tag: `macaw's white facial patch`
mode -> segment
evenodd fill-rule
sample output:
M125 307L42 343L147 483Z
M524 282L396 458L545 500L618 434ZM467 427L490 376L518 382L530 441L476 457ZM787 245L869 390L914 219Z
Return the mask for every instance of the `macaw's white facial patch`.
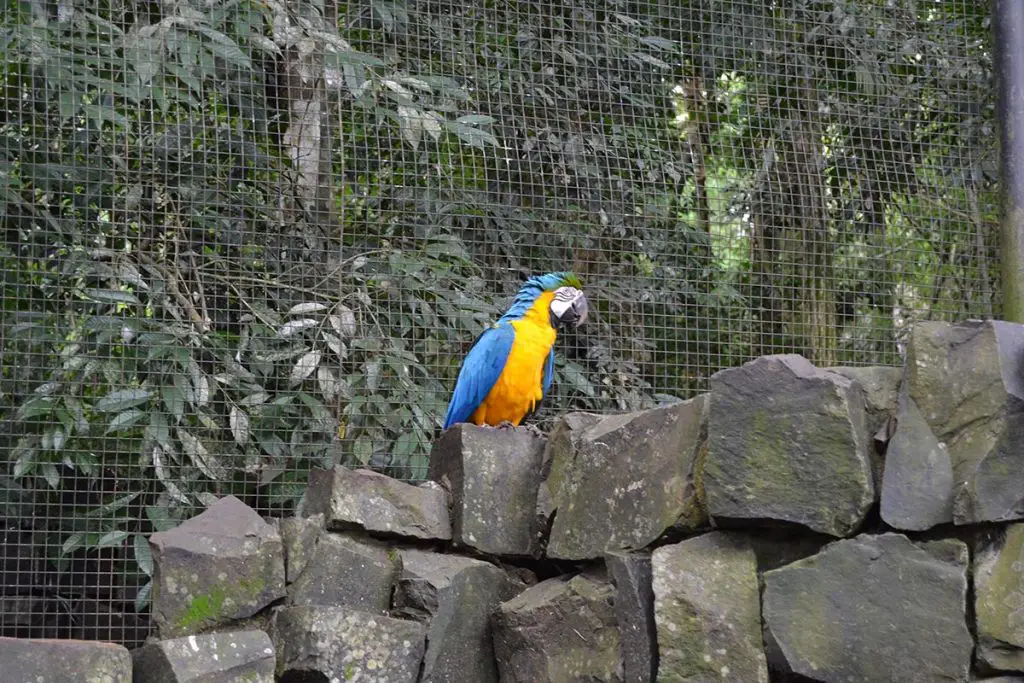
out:
M577 327L586 320L588 313L588 302L583 292L577 288L567 286L556 289L550 307L553 318L561 324L570 324Z

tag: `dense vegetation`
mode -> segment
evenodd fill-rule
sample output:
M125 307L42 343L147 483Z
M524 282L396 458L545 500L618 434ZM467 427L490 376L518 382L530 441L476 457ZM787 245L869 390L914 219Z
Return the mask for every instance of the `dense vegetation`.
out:
M801 0L504 2L258 1L10 0L0 28L4 53L0 123L0 287L0 510L22 539L48 551L47 584L60 585L69 571L111 569L143 578L150 566L143 533L173 525L219 494L236 493L270 514L290 509L311 468L340 461L420 478L461 356L527 273L573 267L583 276L596 314L586 329L564 341L557 374L558 409L628 410L694 394L714 371L764 353L795 350L821 364L897 362L902 331L914 319L980 317L998 309L995 282L993 105L986 4L956 0Z

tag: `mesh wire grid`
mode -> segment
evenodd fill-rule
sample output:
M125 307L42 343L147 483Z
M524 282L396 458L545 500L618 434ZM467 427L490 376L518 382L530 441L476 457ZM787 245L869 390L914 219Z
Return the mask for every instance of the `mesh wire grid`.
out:
M144 536L194 515L216 497L234 493L267 517L291 512L311 468L339 462L372 467L404 479L422 479L461 357L529 274L572 268L583 278L593 310L587 326L559 339L556 386L536 420L543 426L564 410L616 411L643 408L705 392L710 374L766 353L800 352L820 366L898 364L907 327L916 320L985 317L998 312L993 104L986 3L960 0L618 2L614 0L423 2L36 0L7 4L2 20L4 105L0 127L2 322L0 326L0 572L0 635L102 639L133 645L148 635L149 550Z

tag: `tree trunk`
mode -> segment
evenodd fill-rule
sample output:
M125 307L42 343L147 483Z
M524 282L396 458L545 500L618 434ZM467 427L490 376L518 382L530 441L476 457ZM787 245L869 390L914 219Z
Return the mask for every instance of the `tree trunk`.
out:
M799 267L800 284L798 313L799 325L810 360L818 366L828 366L837 364L836 284L833 275L834 247L829 235L824 176L824 161L821 151L821 135L818 125L808 116L803 116L794 127L790 177L795 181L794 192L799 211L795 225L799 250L792 262Z

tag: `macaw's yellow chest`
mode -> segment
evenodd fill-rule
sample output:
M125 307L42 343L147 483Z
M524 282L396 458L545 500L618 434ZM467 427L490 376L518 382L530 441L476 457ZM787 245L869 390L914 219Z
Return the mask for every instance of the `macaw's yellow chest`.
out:
M501 375L470 419L476 425L486 424L494 426L506 421L518 426L543 397L543 373L550 352L556 340L556 332L550 323L548 312L552 294L546 293L541 295L524 317L511 323L516 332L513 344Z

